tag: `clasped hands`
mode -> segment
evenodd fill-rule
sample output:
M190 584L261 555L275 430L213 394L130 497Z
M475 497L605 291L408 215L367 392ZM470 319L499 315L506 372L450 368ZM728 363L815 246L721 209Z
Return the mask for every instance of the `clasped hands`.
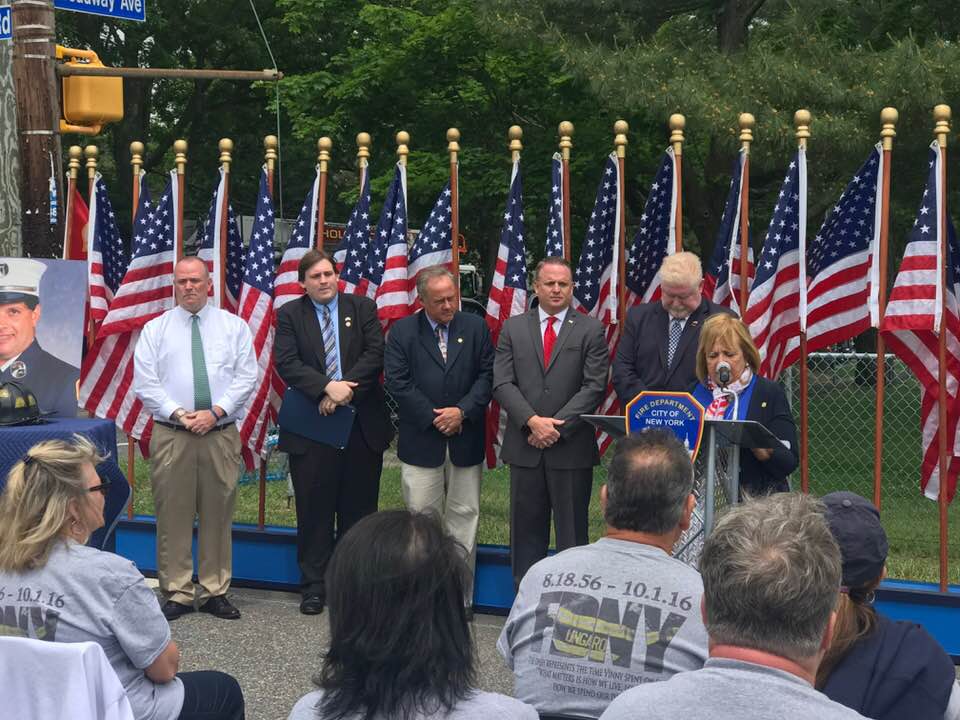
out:
M354 391L358 384L356 382L344 380L331 380L326 386L324 391L325 393L319 404L319 409L321 414L326 416L332 414L338 406L342 406L347 404L353 399Z
M448 437L457 434L461 432L464 415L462 411L458 406L433 409L435 416L432 425L444 435Z
M527 426L530 430L527 440L529 444L538 449L545 449L552 446L559 440L560 436L558 428L566 422L555 418L534 415L527 422Z
M220 417L225 416L223 409L215 406L211 409L206 409L188 412L180 418L180 423L191 432L202 436L208 433L212 428L216 426Z

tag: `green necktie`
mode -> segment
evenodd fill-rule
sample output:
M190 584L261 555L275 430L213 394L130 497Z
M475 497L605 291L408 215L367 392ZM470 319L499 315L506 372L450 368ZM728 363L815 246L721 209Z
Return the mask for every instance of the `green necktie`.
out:
M192 315L192 338L191 343L194 391L194 410L206 410L212 408L209 382L205 362L202 340L200 332L198 315Z

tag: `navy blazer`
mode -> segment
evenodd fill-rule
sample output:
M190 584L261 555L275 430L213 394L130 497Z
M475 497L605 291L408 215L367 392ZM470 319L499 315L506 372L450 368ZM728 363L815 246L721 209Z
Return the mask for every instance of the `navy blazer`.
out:
M425 313L421 312L396 322L391 329L387 343L384 362L386 387L399 406L399 433L397 455L402 462L421 467L438 467L444 464L448 446L452 463L460 468L476 465L484 460L486 408L492 397L494 351L489 330L481 316L457 311L448 327L447 362L443 361L436 338ZM461 433L448 438L433 426L434 409L457 406L465 413Z

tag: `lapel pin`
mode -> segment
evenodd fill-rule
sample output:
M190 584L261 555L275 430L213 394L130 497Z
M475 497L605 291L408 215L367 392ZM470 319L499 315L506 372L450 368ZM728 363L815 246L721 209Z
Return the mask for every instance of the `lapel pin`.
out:
M574 322L573 319L568 319L568 323L571 324L575 323Z
M768 402L764 401L761 403L761 407L763 408L767 407L767 403Z
M351 317L347 316L343 319L346 327L351 327L352 322Z
M691 326L697 326L699 325L699 321L697 320L693 320L691 324L693 325Z
M461 344L463 343L463 339L462 337L458 337L457 340L457 342Z

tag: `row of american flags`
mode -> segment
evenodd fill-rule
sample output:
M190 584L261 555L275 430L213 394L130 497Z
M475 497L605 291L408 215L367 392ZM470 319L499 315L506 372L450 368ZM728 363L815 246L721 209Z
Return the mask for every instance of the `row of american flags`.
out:
M880 143L870 151L813 238L807 239L807 157L802 146L789 161L759 255L742 258L743 206L745 151L733 163L729 192L712 254L705 268L704 296L739 312L748 326L762 357L761 374L775 379L800 359L800 335L805 332L808 352L827 348L875 327L883 332L891 349L913 370L922 385L922 489L935 499L941 486L937 461L938 387L937 345L943 299L947 340L947 409L950 464L947 492L952 499L960 464L960 442L955 438L960 411L960 247L943 204L942 152L935 142L930 149L928 182L885 313L881 316L878 299L883 153ZM80 401L92 415L111 419L146 448L153 423L132 391L132 352L144 323L173 307L173 268L182 234L177 172L171 171L162 197L154 204L141 174L129 257L102 176L94 177L86 226L89 275L89 315L96 332L81 369ZM264 456L267 430L276 417L283 386L272 366L275 310L303 293L296 276L298 261L309 248L319 246L317 205L321 168L308 191L278 267L274 263L275 216L267 168L263 169L249 243L246 248L221 175L197 244L215 279L213 301L246 320L254 338L260 379L240 425L247 466ZM658 165L630 245L621 247L625 181L615 153L604 159L593 207L574 269L574 308L604 323L612 360L619 339L621 319L630 306L659 299L658 270L665 256L677 250L676 223L680 201L678 159L668 147ZM442 189L418 235L409 243L406 165L398 162L375 226L371 210L371 191L367 167L361 169L361 191L335 256L342 291L373 298L385 333L397 319L417 312L416 277L423 268L453 262L451 182ZM525 237L521 162L514 157L486 316L495 343L505 320L528 309L528 262L539 253ZM555 155L544 255L562 254L565 212L571 199L562 194L562 160ZM488 464L496 464L505 418L494 401L488 415ZM609 382L600 412L618 415L622 406ZM78 218L88 212L78 193L73 204ZM741 273L747 274L747 297L741 293ZM943 252L947 284L939 282ZM601 435L597 441L604 450L610 439ZM220 259L222 242L227 244L223 268Z

